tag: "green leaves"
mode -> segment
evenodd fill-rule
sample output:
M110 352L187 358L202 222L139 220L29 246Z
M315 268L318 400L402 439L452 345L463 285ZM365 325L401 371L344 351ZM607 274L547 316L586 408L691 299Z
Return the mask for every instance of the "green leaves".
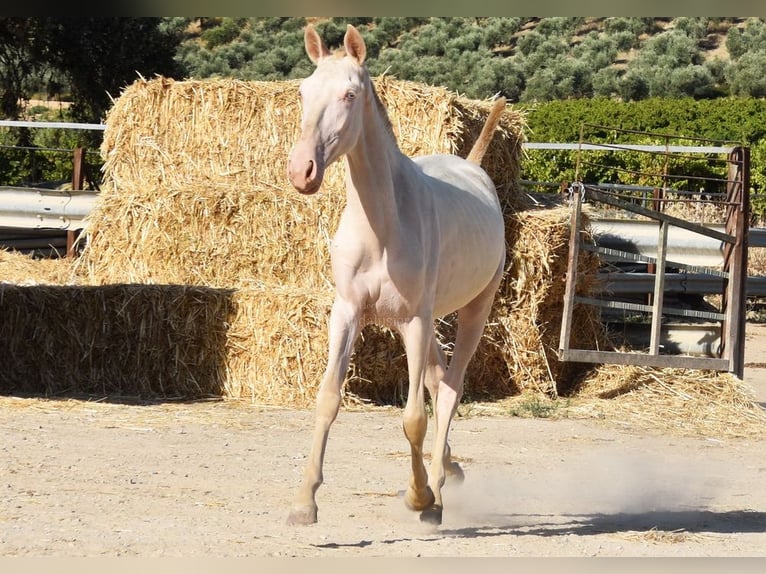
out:
M738 142L751 148L751 187L761 193L766 190L766 100L762 98L738 97L699 100L687 98L651 98L634 102L620 102L604 98L553 101L539 104L527 111L528 139L535 142L563 142L572 143L580 141L580 127L583 123L676 136L697 137L720 141ZM587 160L593 165L580 165L580 174L576 173L577 151L536 150L529 152L522 164L522 179L546 182L572 181L576 177L582 181L654 185L654 182L632 181L628 172L662 172L651 165L652 157L642 154L615 152L588 152ZM670 174L706 177L726 177L721 171L721 162L711 162L708 158L700 157L693 160L672 161L668 167ZM652 139L640 135L620 134L618 140L614 131L589 129L584 136L585 143L620 143L663 144L663 137ZM694 180L681 179L675 183L679 190L696 191ZM757 215L766 214L766 203L761 199L753 202L752 212Z

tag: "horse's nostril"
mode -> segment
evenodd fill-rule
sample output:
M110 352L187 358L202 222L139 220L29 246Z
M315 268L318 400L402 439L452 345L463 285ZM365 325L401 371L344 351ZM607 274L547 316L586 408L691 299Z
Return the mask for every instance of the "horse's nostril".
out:
M305 173L306 180L309 181L313 179L314 169L314 162L311 160L308 161L308 166Z

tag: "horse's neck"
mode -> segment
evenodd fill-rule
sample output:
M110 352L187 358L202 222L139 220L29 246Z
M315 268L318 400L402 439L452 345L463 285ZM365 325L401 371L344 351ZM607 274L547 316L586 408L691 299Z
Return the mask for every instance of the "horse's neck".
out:
M387 129L377 110L373 105L365 120L364 129L355 148L347 154L347 209L361 227L368 225L379 242L386 245L391 234L397 233L400 221L396 197L395 182L404 162L410 161L400 151L394 137Z

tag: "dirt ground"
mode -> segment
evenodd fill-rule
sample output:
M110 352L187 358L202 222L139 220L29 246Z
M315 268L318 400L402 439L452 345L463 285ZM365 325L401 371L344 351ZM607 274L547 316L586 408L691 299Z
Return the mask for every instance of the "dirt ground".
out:
M285 519L305 461L312 424L312 413L229 401L132 405L104 401L60 400L0 397L0 556L181 556L185 557L358 556L432 557L451 556L547 557L552 556L766 556L766 434L745 438L675 436L613 420L543 419L490 416L458 417L451 432L453 451L465 470L465 483L446 486L444 521L439 529L422 525L415 514L406 510L399 494L408 480L408 447L401 430L399 409L343 410L331 432L325 468L325 483L318 493L319 523L308 527L287 526ZM745 379L766 408L766 324L748 324Z

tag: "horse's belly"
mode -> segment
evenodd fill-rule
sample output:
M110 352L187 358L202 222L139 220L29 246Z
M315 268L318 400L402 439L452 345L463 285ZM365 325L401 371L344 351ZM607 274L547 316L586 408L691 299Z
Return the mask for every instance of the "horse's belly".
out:
M484 229L472 238L466 238L461 242L456 242L452 250L443 254L436 285L435 312L436 316L442 316L463 307L479 295L494 278L504 259L504 231L500 229L494 230Z

